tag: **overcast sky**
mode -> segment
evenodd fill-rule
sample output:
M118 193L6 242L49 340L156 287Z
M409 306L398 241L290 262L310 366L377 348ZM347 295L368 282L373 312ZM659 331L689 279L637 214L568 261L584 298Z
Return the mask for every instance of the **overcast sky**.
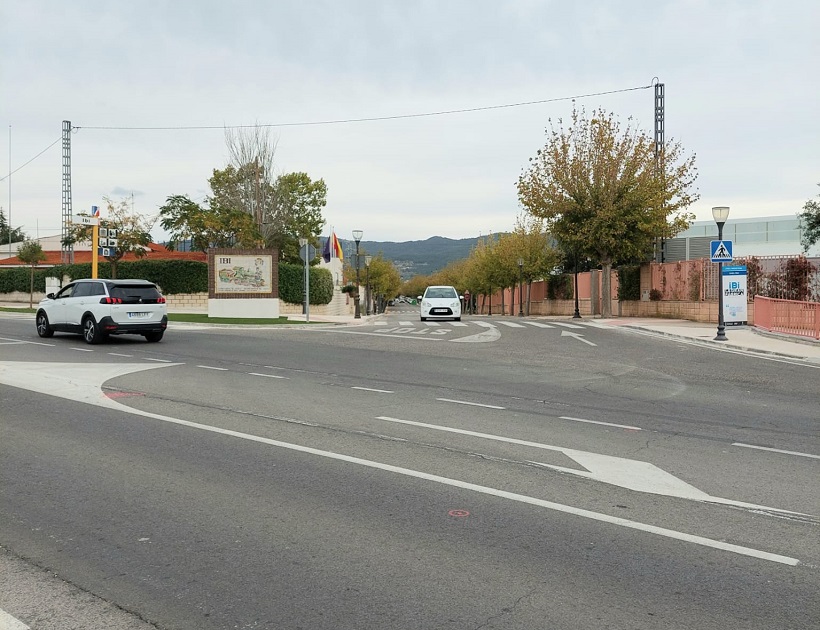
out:
M73 212L100 205L104 196L133 198L136 211L154 215L169 195L184 194L203 201L212 171L227 164L223 125L276 124L392 116L510 104L648 86L656 76L666 87L666 139L675 138L697 157L701 199L692 209L698 219L711 219L712 205L730 205L732 218L793 215L820 190L820 3L815 0L598 0L396 0L161 1L3 0L0 10L0 175L5 176L60 138L63 119L79 129L72 136ZM439 236L462 238L512 229L519 212L515 183L527 161L545 143L548 120L570 116L572 102L560 100L550 103L457 114L373 122L276 127L278 172L303 171L328 185L327 224L348 240L353 229L363 229L365 240L404 241ZM0 183L0 202L6 217L33 237L61 232L61 142ZM601 106L653 133L653 92L651 88L579 99L587 111ZM211 130L97 130L104 127L214 126Z

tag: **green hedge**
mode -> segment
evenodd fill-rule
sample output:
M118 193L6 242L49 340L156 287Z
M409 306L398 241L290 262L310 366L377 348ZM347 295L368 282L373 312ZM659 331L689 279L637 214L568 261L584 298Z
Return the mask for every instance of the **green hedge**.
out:
M160 286L164 294L169 295L184 293L200 293L208 291L208 268L205 262L172 260L139 261L119 262L117 266L118 278L137 278L149 280ZM283 301L298 304L302 302L302 282L303 266L294 264L279 263L279 296ZM91 278L91 263L84 263L35 269L34 292L45 292L45 277ZM328 304L333 296L333 283L330 271L322 268L310 268L310 304ZM22 292L28 294L30 286L30 267L0 269L0 293ZM110 278L110 263L101 261L98 265L98 278Z
M619 281L618 292L618 299L621 301L637 301L641 299L640 288L640 265L623 265L618 268L618 277Z
M299 304L303 303L303 280L304 268L301 264L279 263L279 297L285 302ZM332 275L328 269L311 267L309 271L310 303L316 305L327 304L333 299L333 284Z

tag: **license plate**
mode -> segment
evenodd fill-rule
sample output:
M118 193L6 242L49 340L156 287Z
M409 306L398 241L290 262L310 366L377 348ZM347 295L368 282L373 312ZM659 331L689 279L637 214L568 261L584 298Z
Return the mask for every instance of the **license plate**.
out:
M132 319L144 319L152 317L150 312L129 312L128 317Z

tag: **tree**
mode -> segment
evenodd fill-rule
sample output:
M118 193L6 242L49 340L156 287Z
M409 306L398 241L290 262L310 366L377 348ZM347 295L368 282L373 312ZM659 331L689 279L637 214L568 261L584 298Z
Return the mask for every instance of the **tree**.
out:
M46 256L39 242L31 240L26 240L18 249L17 256L21 261L30 266L30 299L29 308L32 308L33 304L34 274L35 266L47 259Z
M394 297L398 291L401 285L401 279L399 271L395 266L392 261L386 260L381 252L377 255L372 257L367 274L371 288L371 299L378 303L380 297L383 299L388 299Z
M192 249L205 252L210 248L257 247L261 244L262 238L251 216L240 209L236 209L213 202L212 208L204 208L184 195L169 196L159 212L161 227L170 233L170 249L176 249L180 242L190 240Z
M806 202L803 208L803 212L798 214L801 224L802 231L801 238L801 243L804 253L808 253L809 248L820 240L820 203L811 199Z
M611 316L610 270L613 262L620 259L647 258L656 238L672 236L686 227L693 216L684 210L700 197L693 188L697 175L694 155L684 158L681 144L671 141L661 148L660 159L656 160L654 139L633 127L631 120L624 130L613 115L597 109L590 119L574 108L568 129L559 120L556 128L551 122L545 147L538 151L518 180L518 196L523 207L534 216L544 218L548 230L565 246L576 252L593 254L603 268L603 317Z
M285 261L292 262L299 262L298 238L307 238L312 244L317 245L325 222L321 212L327 203L327 187L323 179L313 181L305 172L292 172L277 177L273 191L273 208L275 208L275 216L281 220L281 224L277 230L265 231L265 241L268 246L277 247L282 254Z
M111 278L117 278L117 263L128 253L134 254L137 258L141 258L147 254L151 238L150 232L157 220L156 216L147 216L134 211L128 200L124 199L117 203L107 197L102 197L107 206L107 218L101 222L102 226L117 230L117 244L113 255L105 257L111 266ZM72 244L78 242L92 241L92 226L75 224L71 227L64 242Z
M19 228L11 228L10 224L8 223L3 210L0 206L0 244L7 244L20 242L26 240L26 234Z

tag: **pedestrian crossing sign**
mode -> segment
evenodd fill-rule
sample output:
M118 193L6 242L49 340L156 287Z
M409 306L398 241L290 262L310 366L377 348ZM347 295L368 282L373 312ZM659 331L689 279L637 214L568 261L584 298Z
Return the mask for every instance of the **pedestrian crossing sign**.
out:
M730 240L714 240L710 242L710 258L712 262L731 262L733 259L732 251L733 242Z

